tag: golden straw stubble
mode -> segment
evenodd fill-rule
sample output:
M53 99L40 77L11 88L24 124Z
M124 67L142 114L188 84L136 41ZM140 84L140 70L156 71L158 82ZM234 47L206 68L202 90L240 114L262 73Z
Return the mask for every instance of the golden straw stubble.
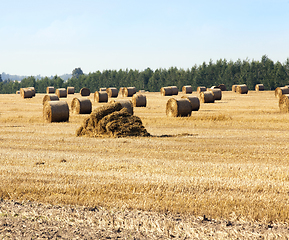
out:
M184 117L191 116L192 109L190 101L188 99L184 98L177 100L173 98L172 98L168 100L166 106L166 115L169 117Z
M279 108L281 113L288 113L289 111L289 94L283 94L285 95L281 95L281 97L279 99Z
M69 121L69 107L66 101L47 101L43 106L43 117L45 122L65 122Z

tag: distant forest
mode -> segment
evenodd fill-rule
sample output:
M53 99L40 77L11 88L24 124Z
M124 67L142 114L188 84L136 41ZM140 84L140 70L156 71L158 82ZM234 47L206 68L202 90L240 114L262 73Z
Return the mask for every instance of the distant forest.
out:
M275 63L265 55L259 61L251 60L245 60L241 61L240 59L235 62L221 59L214 63L211 61L198 66L196 65L189 69L180 69L173 67L166 69L161 68L154 70L148 68L143 71L129 69L123 70L110 70L98 71L84 75L79 67L82 74L74 74L76 69L72 73L72 77L66 81L57 75L52 78L44 77L37 79L33 76L24 78L21 82L9 80L2 80L0 74L0 94L7 94L14 93L22 87L35 87L37 93L46 93L46 86L53 86L59 88L71 86L75 87L77 93L81 88L86 87L92 92L98 91L100 87L116 87L116 88L133 86L140 90L145 90L153 92L159 91L162 86L176 86L180 89L185 85L191 85L195 91L199 85L209 87L224 84L230 91L232 84L246 84L250 91L254 89L256 84L260 83L264 84L266 90L273 90L277 87L283 86L289 84L289 57L283 64L278 61Z

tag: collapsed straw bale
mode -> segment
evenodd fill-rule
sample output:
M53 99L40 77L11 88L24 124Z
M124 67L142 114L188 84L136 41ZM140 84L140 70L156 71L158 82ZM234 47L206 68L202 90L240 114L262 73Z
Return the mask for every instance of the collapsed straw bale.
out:
M166 115L169 117L184 117L191 116L192 109L190 101L188 99L184 98L177 100L173 98L172 98L168 100L166 106Z
M275 90L275 97L281 98L280 97L285 94L289 94L289 88L287 87L277 87Z
M100 102L108 102L108 95L106 91L96 91L94 94L94 101L99 103Z
M188 85L190 86L183 86L182 89L182 93L187 94L191 94L193 91L192 86Z
M133 107L146 107L147 101L146 96L141 94L142 93L137 93L133 95L132 98Z
M205 92L206 91L206 87L202 86L198 86L200 87L197 87L197 93L200 94L201 92Z
M28 90L29 88L32 92L32 97L34 97L36 92L34 87L28 87Z
M172 96L172 88L170 87L162 87L160 90L162 96Z
M132 97L137 91L135 87L125 87L123 90L123 96L126 97Z
M117 98L118 96L118 92L117 88L116 88L110 87L112 88L107 88L106 91L108 95L109 98Z
M255 91L264 91L265 89L264 85L262 84L256 84L255 87Z
M194 96L182 96L182 98L185 98L189 100L191 104L191 110L194 111L198 111L200 107L200 102L198 97Z
M212 92L208 91L204 91L206 92L201 92L199 96L201 104L202 103L214 103L215 99L214 101L214 96Z
M221 84L217 87L221 89L221 91L226 91L226 86L223 84Z
M32 98L33 93L32 93L31 89L27 88L20 88L20 93L21 97L25 99L26 98Z
M119 102L115 102L105 106L100 107L96 109L91 113L89 117L85 119L82 125L76 132L76 136L82 136L97 137L101 136L114 137L139 136L151 136L144 127L140 118L136 116L131 115Z
M89 88L84 87L84 89L83 87L80 91L81 96L90 96L90 92Z
M75 88L73 87L67 87L67 94L74 94L75 92Z
M47 101L43 106L43 117L45 122L67 122L69 119L69 108L67 102L63 101Z
M54 94L55 93L55 89L54 86L50 86L46 88L46 93L49 94Z
M172 90L172 95L178 95L178 90L177 86L170 86Z
M282 95L279 99L279 108L281 113L288 113L289 111L289 94L286 94Z
M120 103L122 107L127 109L128 113L129 112L132 116L134 112L133 109L133 105L131 100L115 100L117 101L113 100L110 100L109 102L110 104L114 103L118 103L116 102Z
M47 94L49 95L45 95L43 98L43 104L44 106L45 102L50 101L59 101L59 99L57 95L53 94Z
M90 114L92 110L92 105L91 101L87 98L73 98L71 105L72 112L76 114Z
M209 91L213 93L214 99L215 100L221 100L222 98L222 93L221 89L217 88L212 89L212 88L206 90Z
M241 85L237 85L236 88L236 93L243 94L247 94L248 93L248 89L247 85L243 84Z
M99 91L103 91L106 92L106 88L100 88Z
M56 88L55 94L60 98L66 98L67 96L67 90L64 88L58 88L57 90Z

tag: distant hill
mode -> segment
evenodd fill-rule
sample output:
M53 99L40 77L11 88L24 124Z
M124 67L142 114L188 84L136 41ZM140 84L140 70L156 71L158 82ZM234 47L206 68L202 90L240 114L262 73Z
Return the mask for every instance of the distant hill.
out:
M23 79L28 77L30 76L23 76L7 74L4 72L2 72L1 76L3 81L10 79L11 80L21 81ZM65 81L72 77L72 74L64 74L59 76L61 78ZM43 76L39 75L35 76L33 76L37 79L45 78ZM54 76L51 75L49 78L53 78Z

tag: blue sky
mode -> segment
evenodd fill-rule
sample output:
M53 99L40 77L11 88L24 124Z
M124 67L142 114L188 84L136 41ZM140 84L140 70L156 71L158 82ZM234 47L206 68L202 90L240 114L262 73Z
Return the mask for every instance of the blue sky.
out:
M148 67L152 69L176 67L186 69L212 60L225 59L235 61L239 59L259 60L265 54L274 61L285 62L289 55L289 0L244 0L240 1L228 0L190 0L180 0L176 1L168 0L106 0L101 1L85 0L79 1L69 0L47 1L25 0L1 1L0 16L0 72L22 75L39 75L46 76L71 73L74 68L79 67L86 73L111 69L135 69L142 70Z

